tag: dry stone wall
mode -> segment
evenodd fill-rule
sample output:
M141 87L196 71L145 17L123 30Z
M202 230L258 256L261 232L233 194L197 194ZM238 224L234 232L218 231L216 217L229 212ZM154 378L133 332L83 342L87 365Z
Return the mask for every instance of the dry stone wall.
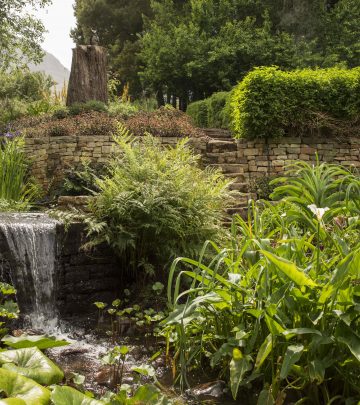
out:
M334 162L347 166L352 166L360 168L360 138L355 137L343 139L311 137L293 138L288 137L267 142L263 140L234 140L228 131L216 129L205 130L206 137L192 139L191 141L195 149L202 157L203 165L218 167L229 177L233 179L233 188L241 192L239 204L243 203L247 198L248 187L251 180L265 176L270 176L282 173L285 165L294 160L315 161L315 154L317 153L321 161ZM26 142L27 154L33 158L32 173L44 187L61 182L64 176L64 172L80 163L82 159L89 159L94 162L101 163L105 162L112 150L113 141L111 136L65 136L63 137L50 137L38 139L29 138ZM173 145L179 140L175 137L163 137L161 143Z

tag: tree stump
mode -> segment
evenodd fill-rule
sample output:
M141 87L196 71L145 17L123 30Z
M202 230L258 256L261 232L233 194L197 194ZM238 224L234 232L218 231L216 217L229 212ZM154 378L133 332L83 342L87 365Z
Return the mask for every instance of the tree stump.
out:
M68 87L67 100L66 104L69 106L75 103L84 103L91 100L96 100L108 103L107 77L107 56L105 48L95 45L78 45L73 50L72 64Z

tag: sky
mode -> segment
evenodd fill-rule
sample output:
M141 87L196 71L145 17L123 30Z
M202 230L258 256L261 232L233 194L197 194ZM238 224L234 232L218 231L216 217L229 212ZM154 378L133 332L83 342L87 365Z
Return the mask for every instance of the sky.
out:
M70 36L70 30L75 27L75 18L73 14L73 8L74 0L53 0L52 5L42 9L39 9L33 14L43 22L48 32L44 34L45 39L42 45L43 49L44 49L52 54L66 67L70 69L71 65L72 51L74 44Z

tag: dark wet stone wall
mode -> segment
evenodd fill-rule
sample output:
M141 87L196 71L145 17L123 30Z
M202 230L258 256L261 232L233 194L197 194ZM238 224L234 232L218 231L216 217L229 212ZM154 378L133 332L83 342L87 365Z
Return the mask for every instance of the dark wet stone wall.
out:
M107 246L100 246L90 251L85 251L82 247L86 241L86 236L83 224L72 224L66 231L63 227L59 227L59 248L57 290L59 314L64 317L75 315L95 314L97 308L92 304L96 301L110 302L119 295L121 284L121 267L117 258Z

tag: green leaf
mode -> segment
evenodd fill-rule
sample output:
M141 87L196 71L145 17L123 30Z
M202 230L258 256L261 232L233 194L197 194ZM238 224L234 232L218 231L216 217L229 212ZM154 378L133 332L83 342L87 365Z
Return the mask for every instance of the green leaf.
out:
M342 321L340 321L335 331L335 336L338 341L339 342L345 344L356 359L360 362L360 336L357 334L355 332L352 328L348 326Z
M0 340L6 345L16 349L36 347L42 350L55 347L59 347L71 344L64 340L58 340L54 337L43 335L39 335L33 336L23 335L19 337L15 337L10 335L7 335Z
M282 334L285 330L279 323L269 316L270 315L265 314L265 321L269 330L272 335L278 335Z
M104 405L105 403L101 401L91 398L87 396L73 388L65 386L55 386L55 387L51 395L51 399L54 405Z
M259 395L257 405L274 405L275 403L275 402L272 396L271 391L267 388L266 388L262 390Z
M280 377L281 379L285 379L288 375L290 371L292 366L295 365L300 358L304 349L304 346L300 344L296 345L291 345L287 348L282 365L280 373Z
M8 398L6 399L0 399L0 405L26 405L26 402L24 400L17 398Z
M258 352L255 364L255 368L260 368L263 363L271 352L272 350L273 337L270 333L265 339L260 348Z
M295 264L287 260L277 256L269 252L261 250L260 252L271 262L277 266L280 271L281 271L295 283L300 286L316 287L316 283L307 275L301 270L299 270Z
M33 347L34 348L29 348L5 351L0 353L0 363L4 369L10 370L32 379L42 385L49 385L58 383L62 381L64 377L63 373L57 365L56 365L37 348Z
M243 356L239 349L235 348L233 351L233 357L230 363L230 383L232 395L235 401L238 394L238 390L241 383L245 375L245 373L251 369L251 366L247 356Z
M137 373L145 376L149 376L151 377L155 376L155 369L151 366L144 364L143 365L136 367L138 366L135 366L131 368L132 370L133 371Z
M23 376L14 372L0 368L0 388L3 393L10 398L14 398L22 400L28 405L48 405L50 402L50 391L29 378Z

